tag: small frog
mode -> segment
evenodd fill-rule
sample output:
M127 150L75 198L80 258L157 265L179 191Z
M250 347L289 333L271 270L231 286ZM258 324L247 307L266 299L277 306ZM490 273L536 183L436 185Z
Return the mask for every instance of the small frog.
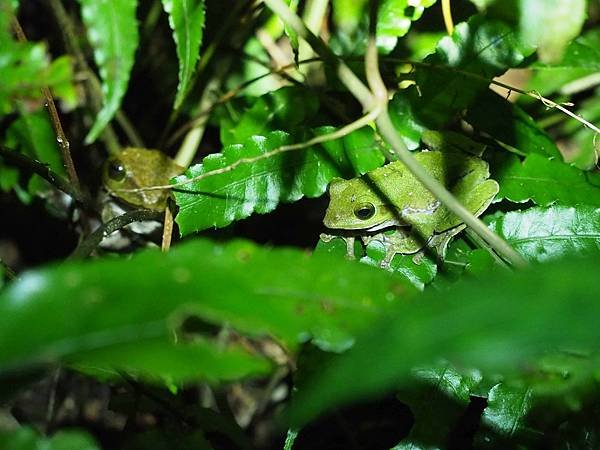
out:
M155 186L168 185L171 178L181 174L185 169L177 164L169 157L157 150L130 147L122 150L120 154L107 159L103 169L103 180L106 188L113 195L133 206L159 211L164 211L170 194L169 190L154 190L135 192L130 192L126 190Z
M386 255L380 266L388 267L395 254L416 254L426 247L435 248L439 258L443 259L449 240L465 227L460 218L449 211L416 179L403 163L396 161L352 180L334 179L329 187L330 201L323 223L329 228L341 230L350 230L360 236L365 245L375 240L383 243L386 249ZM478 157L447 147L442 149L417 153L415 157L433 177L445 185L464 206L477 217L485 211L499 190L497 182L489 178L489 168L487 163ZM349 257L353 255L353 242L346 239Z

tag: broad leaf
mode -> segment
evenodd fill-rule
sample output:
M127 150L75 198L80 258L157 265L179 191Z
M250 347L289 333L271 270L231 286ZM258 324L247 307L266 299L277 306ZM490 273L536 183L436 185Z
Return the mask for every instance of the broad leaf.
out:
M547 208L536 207L521 211L514 211L503 214L498 214L490 220L489 227L509 242L511 246L529 260L541 262L566 256L600 255L600 208L591 206L581 205L574 207L568 207L555 205Z
M526 387L515 387L509 386L503 383L499 383L489 391L487 399L487 405L483 412L481 420L486 429L479 431L475 438L478 443L485 446L485 442L490 442L491 438L487 436L491 430L497 436L503 438L512 438L524 431L524 420L532 405L532 390Z
M65 362L82 371L100 378L120 379L120 372L125 371L138 377L161 384L165 381L176 384L202 380L213 383L236 380L246 377L266 374L273 368L271 363L259 355L253 354L241 346L215 342L193 334L186 341L185 336L176 343L164 338L141 338L132 342L101 346L94 349L87 349L65 356ZM118 334L118 330L113 330L113 337Z
M532 66L534 70L531 78L526 85L529 90L534 90L544 95L548 95L556 91L563 93L567 93L572 90L575 85L576 81L589 75L592 76L600 70L600 30L592 29L580 36L570 43L560 61L556 61L551 64L537 63ZM591 119L584 115L589 120Z
M72 70L70 57L60 57L50 63L45 44L25 42L17 42L13 37L10 31L13 3L3 0L0 4L2 11L0 15L0 47L2 54L0 61L0 115L7 114L15 109L15 100L24 102L33 101L39 101L41 107L41 99L43 98L42 87L49 87L55 95L71 106L75 103L75 91L72 81Z
M102 89L104 96L104 105L97 115L95 122L85 138L86 144L93 143L120 107L124 95L126 91L134 61L134 55L138 45L139 36L136 15L137 0L114 0L108 1L86 0L79 0L82 18L87 30L88 39L94 50L94 58L99 71L102 82Z
M163 7L169 18L169 24L173 32L173 37L179 62L179 81L174 106L175 110L179 108L191 86L192 78L195 72L197 62L200 55L200 47L203 37L203 29L205 21L205 5L204 0L162 0Z
M442 292L428 290L419 299L419 303L395 305L379 323L371 324L368 332L358 338L355 346L323 369L319 376L314 377L308 388L298 393L293 410L294 422L302 422L322 411L349 400L368 396L399 385L407 386L412 368L430 364L437 358L445 358L455 365L479 368L484 371L509 371L518 369L523 362L557 348L596 348L600 338L600 330L596 325L600 304L597 300L600 290L596 275L600 269L600 259L578 259L540 266L517 273L500 272L475 280L468 280Z
M421 290L434 279L437 273L437 267L436 262L433 257L422 255L418 261L415 261L415 255L404 255L398 254L392 260L387 270L398 275L412 284L416 287ZM354 244L354 256L356 260L372 266L379 267L386 255L386 251L381 244L381 242L375 241L370 242L365 249L357 238ZM347 258L347 249L345 241L338 237L331 239L323 240L323 236L318 242L315 248L315 254L324 253L335 255L341 259Z
M379 4L376 27L376 43L380 53L389 54L396 46L399 38L406 35L414 22L421 18L425 9L435 4L436 0L381 0ZM339 53L346 55L363 55L366 49L368 25L368 2L364 0L357 1L337 0L332 3L333 18L336 25L334 29L336 33L331 44L332 48Z
M384 164L384 157L378 149L372 129L362 128L341 139L304 149L279 154L238 166L233 170L189 183L174 190L175 198L180 209L176 219L182 235L212 227L221 228L233 222L250 216L254 212L263 214L273 211L280 202L288 203L296 201L303 197L317 197L323 194L333 176L351 178ZM192 167L182 176L175 178L175 182L183 182L208 172L228 166L243 158L253 158L293 142L289 134L280 131L270 133L265 136L251 136L244 144L225 147L221 153L207 156L202 163ZM319 135L334 131L333 127L324 127L314 131ZM296 142L308 141L309 135L300 139L295 137Z
M397 129L410 131L405 140L410 148L416 148L416 139L424 129L440 129L474 101L478 95L488 89L489 79L501 74L509 68L519 65L533 51L532 47L523 45L515 31L503 22L486 20L479 16L475 16L466 23L457 24L453 35L441 39L434 54L426 58L423 65L418 65L415 69L415 79L417 86L396 93L394 100L398 102L398 113L394 123Z
M449 437L452 428L468 406L472 389L481 382L481 375L478 371L474 370L467 374L462 374L445 361L432 367L415 369L412 373L417 382L410 387L402 390L398 393L398 397L409 406L413 415L415 422L408 437L399 444L393 450L408 450L438 448L443 448Z
M355 31L361 21L365 16L365 9L368 3L367 0L332 0L332 13L334 22L338 28L340 28L344 33L349 34Z
M0 371L23 369L33 365L61 361L81 365L128 369L150 377L172 375L178 379L188 379L193 375L213 380L265 367L261 357L241 353L234 345L231 351L221 350L223 345L211 337L215 328L226 325L242 333L260 337L270 334L290 350L309 339L323 348L338 350L351 346L355 335L392 304L412 296L413 287L384 272L364 265L345 262L328 255L310 256L301 251L289 249L269 250L241 241L223 245L197 239L178 246L167 254L154 250L141 252L128 259L105 259L85 263L68 263L24 274L0 294ZM167 341L177 335L176 345ZM192 345L196 338L202 341L199 346Z
M586 17L587 0L519 0L520 14L520 24L521 32L525 40L538 47L538 54L541 61L549 63L560 60L569 42L579 35Z
M511 103L504 98L487 89L468 109L465 120L478 131L486 133L496 140L507 146L513 151L522 155L536 153L550 157L561 158L560 152L554 142L536 123L529 115L518 106Z
M571 120L565 122L562 128L562 132L571 136L575 144L573 149L565 155L565 160L571 163L577 167L584 170L593 170L600 159L600 138L596 132L584 126L579 122ZM600 123L600 95L594 95L581 103L580 107L577 112L581 116L592 123Z
M519 158L514 155L506 154L495 158L490 165L491 177L499 182L500 191L496 198L498 200L505 198L511 201L520 203L531 200L540 206L547 206L554 203L570 206L579 205L585 205L600 206L600 175L575 168L555 159L549 159L537 154L529 154L522 163Z
M48 165L53 171L59 174L64 174L64 168L60 154L55 134L46 111L39 111L41 112L30 114L24 114L12 123L8 129L6 135L6 145L10 148L18 150L30 157ZM38 176L34 175L29 182L28 190L31 195L47 190L48 184Z
M425 9L435 4L436 0L384 0L380 2L377 20L376 32L378 48L382 51L388 53L392 51L396 45L398 38L404 36L409 30L413 22L420 19Z
M71 450L75 449L80 450L98 450L99 448L91 437L87 433L76 431L59 431L51 437L45 437L40 435L30 428L19 428L13 431L4 431L0 432L0 447L4 450Z
M254 135L266 135L269 131L282 130L290 131L300 126L306 127L319 108L319 101L317 96L311 91L304 88L290 87L285 87L259 97L250 108L242 112L235 118L232 112L226 117L222 117L220 123L220 130L221 142L223 146L235 144L241 144ZM225 111L233 111L230 106Z

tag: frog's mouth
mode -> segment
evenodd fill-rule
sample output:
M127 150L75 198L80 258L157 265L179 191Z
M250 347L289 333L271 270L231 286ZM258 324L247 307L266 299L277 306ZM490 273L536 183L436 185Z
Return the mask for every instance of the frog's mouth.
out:
M365 231L370 232L374 232L393 227L404 226L408 225L404 223L400 223L400 221L394 218L393 219L389 219L378 224L376 224L370 227L365 229Z

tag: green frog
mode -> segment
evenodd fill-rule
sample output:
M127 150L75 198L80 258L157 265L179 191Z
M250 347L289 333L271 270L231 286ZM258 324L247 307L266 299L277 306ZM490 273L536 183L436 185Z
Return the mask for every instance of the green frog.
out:
M183 173L185 169L177 164L170 158L158 150L130 147L122 150L120 154L109 158L103 168L103 179L106 189L113 195L132 206L159 211L164 211L170 194L169 190L153 190L132 192L127 190L155 186L168 185L170 179Z
M466 227L463 222L436 199L411 173L401 161L395 161L352 180L334 179L329 186L330 202L323 222L328 228L347 231L360 237L365 245L373 241L380 241L386 249L386 255L380 266L387 268L396 254L418 254L427 247L435 249L439 258L443 259L449 240ZM472 153L466 153L448 145L435 145L436 150L419 152L415 156L418 161L433 177L446 186L461 203L475 216L481 215L491 203L499 189L498 182L489 178L488 163ZM345 237L349 257L354 255L353 236ZM443 143L439 135L431 134L425 138L431 142Z

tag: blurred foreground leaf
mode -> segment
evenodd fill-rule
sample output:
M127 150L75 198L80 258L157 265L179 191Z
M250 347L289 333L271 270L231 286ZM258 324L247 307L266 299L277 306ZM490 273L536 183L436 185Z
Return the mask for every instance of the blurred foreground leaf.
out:
M436 358L446 358L456 366L476 367L484 371L501 371L505 374L518 368L525 362L544 353L566 347L597 349L600 338L600 329L595 325L600 314L600 287L597 282L597 274L600 269L600 255L594 258L567 260L540 266L517 273L498 273L453 285L451 289L441 292L430 290L425 292L416 303L398 304L378 323L370 326L370 331L359 337L355 346L323 370L296 398L292 414L295 423L303 422L319 413L343 402L366 397L409 382L412 367L431 365Z
M196 240L179 245L166 255L155 250L140 252L128 260L111 258L84 263L68 263L23 274L0 294L0 371L27 369L33 365L63 361L75 364L140 371L149 376L167 376L188 379L194 375L212 380L265 368L261 357L240 352L239 347L226 351L213 333L224 325L251 337L272 336L291 351L309 339L324 349L341 350L353 344L355 335L391 305L412 295L413 287L383 271L364 265L341 261L330 255L310 255L294 249L267 250L243 241L222 245L203 240ZM190 322L200 324L187 343L185 330ZM177 345L168 341L177 336ZM199 346L191 345L198 338Z
M0 432L0 447L4 450L99 450L99 448L90 436L80 431L66 431L62 430L58 432L51 437L45 437L38 435L32 428L20 428L13 431L6 431Z

